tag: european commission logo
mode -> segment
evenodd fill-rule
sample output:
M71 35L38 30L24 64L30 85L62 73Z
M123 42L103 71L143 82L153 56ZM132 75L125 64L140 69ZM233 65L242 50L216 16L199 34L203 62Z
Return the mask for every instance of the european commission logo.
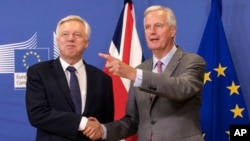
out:
M36 63L37 63L48 60L48 49L36 48L38 49L24 49L20 50L20 49L15 50L15 72L26 72L29 67L30 66Z
M27 77L26 74L27 70L31 65L44 61L49 60L49 48L38 48L37 45L37 33L35 33L31 38L26 41L23 42L0 45L1 50L0 51L0 73L5 74L14 74L14 89L25 89L26 87L26 81ZM54 48L56 47L55 44L57 43L54 43ZM54 51L55 53L55 48ZM9 78L4 78L7 79Z
M25 88L26 86L26 72L29 67L30 66L37 63L48 60L49 59L48 56L49 51L48 49L44 49L39 48L35 49L17 49L14 51L15 61L15 65L14 82L14 87L17 88Z

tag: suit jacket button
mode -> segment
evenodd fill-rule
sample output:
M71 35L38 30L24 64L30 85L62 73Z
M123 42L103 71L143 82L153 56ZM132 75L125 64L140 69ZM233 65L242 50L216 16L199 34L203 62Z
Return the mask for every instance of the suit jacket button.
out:
M155 87L150 86L149 89L155 91L158 89Z
M151 121L151 124L155 124L155 121Z

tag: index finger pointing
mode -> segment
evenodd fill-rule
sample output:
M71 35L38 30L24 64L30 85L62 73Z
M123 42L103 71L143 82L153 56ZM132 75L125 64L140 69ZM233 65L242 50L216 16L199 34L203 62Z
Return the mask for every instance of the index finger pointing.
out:
M100 57L105 59L108 60L109 56L108 54L100 53L97 54L100 56Z

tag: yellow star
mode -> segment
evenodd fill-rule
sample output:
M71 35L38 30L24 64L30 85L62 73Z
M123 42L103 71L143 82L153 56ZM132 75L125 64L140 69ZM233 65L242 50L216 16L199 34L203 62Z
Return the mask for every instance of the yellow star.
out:
M234 81L233 81L231 86L229 86L226 88L230 90L230 96L235 93L236 94L240 95L239 94L238 90L240 87L240 85L235 85Z
M239 108L237 103L235 107L236 108L229 110L234 113L234 118L236 118L238 116L243 118L242 112L243 112L245 108Z
M226 67L222 67L220 63L219 64L218 68L213 69L216 71L217 71L217 77L221 76L219 75L225 76L225 75L224 71L228 68Z
M206 134L204 133L203 133L202 136L204 139Z
M230 139L230 131L226 131L226 133L229 137L229 141Z
M204 75L204 84L208 81L212 81L210 77L211 72L206 72Z

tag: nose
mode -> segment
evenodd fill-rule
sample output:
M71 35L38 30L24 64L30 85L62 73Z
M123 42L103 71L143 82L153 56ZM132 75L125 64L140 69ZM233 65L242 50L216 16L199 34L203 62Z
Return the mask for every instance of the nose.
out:
M155 34L156 33L156 29L153 25L149 30L150 35L151 34Z
M74 41L75 37L73 34L69 34L67 40L70 41Z

